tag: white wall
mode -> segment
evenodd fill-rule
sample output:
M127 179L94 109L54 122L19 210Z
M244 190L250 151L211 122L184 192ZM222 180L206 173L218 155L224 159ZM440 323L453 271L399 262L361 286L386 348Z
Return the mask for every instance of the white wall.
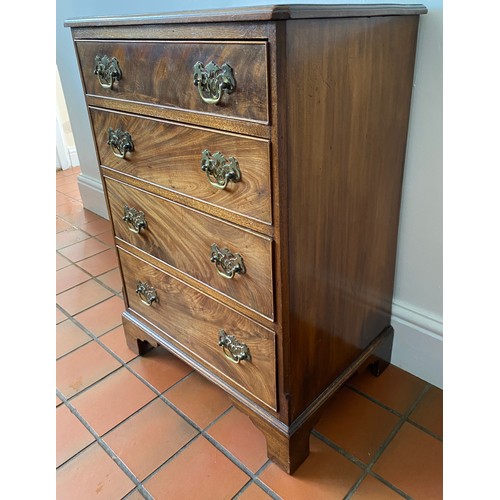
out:
M442 0L431 0L424 3L430 12L421 17L417 53L402 202L394 300L393 323L395 334L393 357L394 364L442 388L442 272L443 268L442 221L442 87L443 10ZM56 27L57 35L56 56L81 167L79 182L83 203L89 209L106 217L106 211L83 93L69 29L62 26L65 19L83 16L136 14L182 10L268 4L277 3L270 1L213 1L209 3L198 0L171 1L167 5L164 1L152 0L114 2L110 0L57 0ZM379 1L342 1L324 3L382 3ZM300 0L292 3L319 3L316 1ZM399 3L418 3L404 0Z

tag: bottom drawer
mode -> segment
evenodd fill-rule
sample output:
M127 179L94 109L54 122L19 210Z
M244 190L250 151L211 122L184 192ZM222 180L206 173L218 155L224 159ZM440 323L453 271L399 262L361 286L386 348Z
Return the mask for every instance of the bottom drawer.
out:
M267 329L137 257L118 247L118 251L123 273L125 289L130 309L155 325L172 341L209 369L238 390L276 410L276 366L275 333Z

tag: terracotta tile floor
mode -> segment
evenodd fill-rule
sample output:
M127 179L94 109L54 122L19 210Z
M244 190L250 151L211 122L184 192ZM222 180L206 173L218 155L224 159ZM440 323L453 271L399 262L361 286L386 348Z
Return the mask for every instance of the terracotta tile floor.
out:
M293 476L288 476L267 459L264 438L245 415L236 410L222 391L160 347L139 358L126 345L120 318L123 308L120 279L108 221L82 208L77 184L78 168L56 173L57 196L56 253L57 292L56 321L56 438L56 484L58 500L99 498L116 499L246 499L281 498L286 500L411 498L429 500L443 497L443 391L391 365L378 380L367 373L359 373L331 400L310 439L311 455Z

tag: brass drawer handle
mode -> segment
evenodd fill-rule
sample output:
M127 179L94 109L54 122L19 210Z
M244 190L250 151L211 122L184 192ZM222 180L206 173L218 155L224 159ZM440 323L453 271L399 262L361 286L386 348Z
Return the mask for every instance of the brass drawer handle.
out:
M211 262L215 263L217 271L222 277L229 279L233 278L235 274L243 274L247 271L244 265L242 256L238 253L234 254L226 248L220 249L214 242L211 246Z
M122 73L117 59L114 57L110 58L106 55L100 56L99 55L95 57L94 73L97 77L100 85L104 88L111 89L115 81L119 81L122 77Z
M108 139L107 144L111 147L113 154L119 158L124 159L127 152L134 152L134 146L131 135L127 132L120 129L113 130L112 128L108 128Z
M230 361L237 364L243 360L251 361L251 357L249 349L247 345L238 341L234 336L229 335L223 330L219 330L219 346L221 346L224 354Z
M241 173L237 159L233 157L229 157L226 159L222 153L218 152L212 154L208 149L201 152L201 170L205 172L210 183L213 187L220 189L225 189L229 181L238 182L241 180Z
M211 60L205 67L201 62L196 62L194 66L194 85L198 87L199 94L203 101L209 104L218 104L224 92L230 94L236 89L236 84L231 66L225 62L221 67Z
M139 281L138 280L136 288L136 292L139 296L140 300L147 306L151 306L153 302L158 302L158 297L156 291L157 290L147 283Z
M130 231L136 234L139 234L141 229L147 229L147 223L144 212L138 210L132 207L125 205L124 208L124 215L122 219L126 222L128 227Z

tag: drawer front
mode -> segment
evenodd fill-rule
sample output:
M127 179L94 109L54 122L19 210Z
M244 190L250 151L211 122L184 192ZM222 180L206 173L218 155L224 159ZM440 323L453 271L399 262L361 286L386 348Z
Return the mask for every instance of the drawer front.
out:
M119 256L123 272L125 288L128 300L129 308L155 325L178 343L201 363L217 373L222 378L241 391L248 393L276 410L276 371L275 334L252 321L138 258L119 248ZM227 342L224 350L218 343Z
M170 265L273 320L272 239L264 237L144 191L107 178L106 184L115 234L122 239ZM145 223L134 226L130 216L128 221L124 220L125 207L144 214ZM212 261L214 243L221 251L226 247L233 255L222 256L217 253ZM226 271L230 276L232 270L235 271L231 278L223 275ZM243 272L237 272L236 266L241 267ZM242 256L240 261L236 254Z
M270 224L271 220L271 203L269 141L255 139L157 120L138 117L134 115L90 109L95 135L95 139L101 164L197 199ZM128 137L132 146L126 147Z
M167 41L77 41L76 45L86 92L88 94L137 102L257 121L268 123L267 49L266 42L231 42L185 41L181 42ZM213 61L220 69L208 66ZM195 86L194 79L202 83ZM221 98L217 103L204 101L212 101ZM195 68L198 62L204 66ZM215 90L210 94L209 86Z

